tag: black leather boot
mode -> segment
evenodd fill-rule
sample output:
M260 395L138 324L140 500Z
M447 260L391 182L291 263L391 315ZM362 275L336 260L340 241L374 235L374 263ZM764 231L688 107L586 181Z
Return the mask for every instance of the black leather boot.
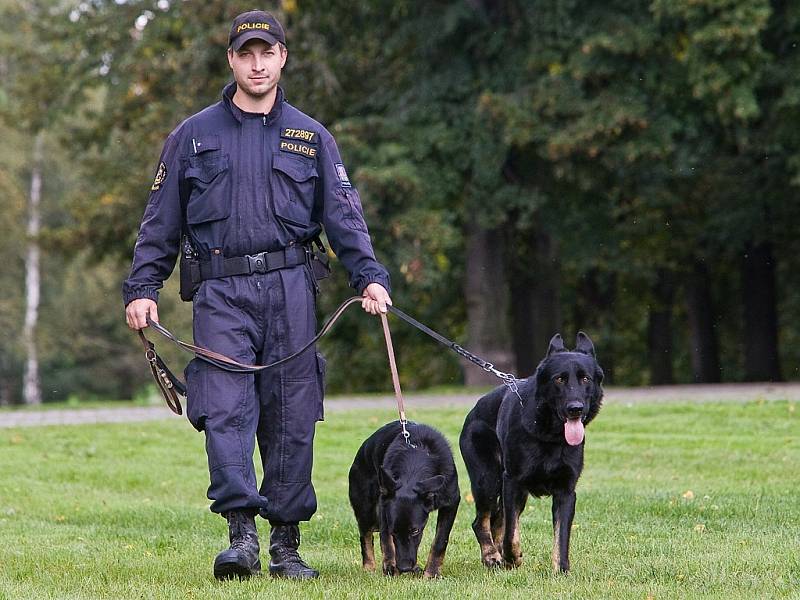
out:
M274 577L284 577L292 579L312 579L319 577L319 572L311 568L303 561L298 552L300 541L300 535L298 523L276 523L272 525L269 551L271 558L269 565L270 575Z
M228 522L230 547L218 554L214 562L213 572L216 579L246 578L260 573L261 567L259 556L260 551L257 531L255 523L255 511L249 510L230 511L224 515Z

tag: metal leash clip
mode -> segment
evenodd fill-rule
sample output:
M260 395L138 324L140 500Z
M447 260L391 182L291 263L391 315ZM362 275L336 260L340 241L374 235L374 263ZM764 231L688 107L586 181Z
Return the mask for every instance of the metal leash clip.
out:
M407 445L412 448L417 448L414 444L410 442L410 434L406 427L408 421L404 418L400 420L403 436Z
M502 372L492 368L493 375L494 374L503 381L503 384L507 386L519 399L520 406L523 406L523 402L521 397L519 393L518 380L513 374L509 373Z

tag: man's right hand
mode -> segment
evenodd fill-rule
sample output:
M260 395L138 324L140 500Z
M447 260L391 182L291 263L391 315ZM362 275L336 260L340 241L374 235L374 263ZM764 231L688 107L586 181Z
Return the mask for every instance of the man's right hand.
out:
M126 320L129 327L134 330L140 330L147 327L147 318L148 312L153 322L159 322L156 302L150 299L143 299L132 300L126 307Z

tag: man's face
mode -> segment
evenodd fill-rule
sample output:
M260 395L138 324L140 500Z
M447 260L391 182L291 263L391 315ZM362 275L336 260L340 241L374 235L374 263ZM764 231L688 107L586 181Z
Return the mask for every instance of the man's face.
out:
M241 91L254 98L262 98L273 90L280 80L281 70L286 62L287 52L277 43L272 46L261 40L254 39L245 43L238 51L228 50L228 61L233 73L236 84Z

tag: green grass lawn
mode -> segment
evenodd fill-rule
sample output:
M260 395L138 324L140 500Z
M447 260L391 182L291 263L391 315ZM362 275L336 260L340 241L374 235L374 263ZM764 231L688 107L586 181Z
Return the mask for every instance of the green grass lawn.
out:
M800 441L796 406L782 401L741 404L647 404L607 406L587 431L585 471L579 485L571 553L572 572L565 577L551 574L551 563L550 499L531 499L522 517L523 567L514 571L486 572L469 524L475 514L468 497L469 485L456 443L465 412L458 409L410 409L409 417L439 427L454 445L463 499L440 580L428 581L406 577L392 579L361 571L356 527L347 499L347 473L356 448L379 425L393 418L392 411L333 413L318 427L314 478L320 510L303 529L303 556L323 573L319 581L298 583L259 578L244 582L217 583L211 576L212 557L226 545L226 522L208 511L205 490L208 482L202 438L182 419L145 423L0 430L0 598L410 598L755 598L800 597ZM433 531L429 525L419 558L424 561ZM268 527L259 520L263 543Z

